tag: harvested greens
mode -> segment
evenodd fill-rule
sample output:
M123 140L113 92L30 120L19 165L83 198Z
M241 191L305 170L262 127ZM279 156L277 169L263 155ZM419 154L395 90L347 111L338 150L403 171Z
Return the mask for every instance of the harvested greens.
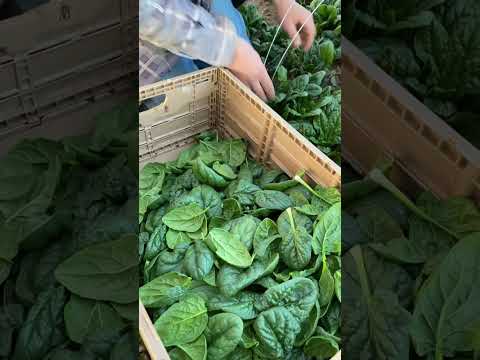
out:
M215 134L207 133L200 136L197 144L183 151L175 161L163 164L150 162L140 172L140 242L139 252L143 283L140 289L140 299L148 310L157 330L172 359L212 360L221 359L235 360L256 358L261 359L327 359L339 351L340 301L341 297L340 232L340 195L337 189L309 186L299 174L292 180L278 170L268 170L247 157L247 146L243 140L218 140Z
M24 140L0 160L0 252L0 359L24 360L107 359L133 358L137 356L138 273L136 208L138 199L137 162L137 105L133 104L101 116L97 120L98 126L94 134L55 141L42 139ZM133 149L133 157L129 156L128 149Z
M282 64L273 78L276 90L277 98L269 104L277 112L305 137L335 161L340 162L341 122L341 91L339 83L339 62L341 55L340 43L341 31L341 2L329 0L324 1L317 0L313 1L298 1L312 11L317 8L314 17L317 28L317 36L310 51L305 53L302 49L290 48L282 63L281 58L291 40L282 29L271 49L266 65L271 76L273 76L278 64ZM278 26L269 24L265 20L254 5L243 6L242 11L252 44L263 59L265 59Z
M480 33L478 29L478 20L480 16L480 2L476 0L413 0L405 1L383 0L371 0L365 1L347 0L344 4L344 29L347 36L381 67L428 107L447 122L463 136L480 148L480 106L477 100L480 95Z
M480 211L472 200L465 198L454 198L439 200L429 193L423 193L413 202L389 181L387 176L378 169L373 171L363 180L355 179L342 185L342 237L343 286L342 329L343 354L351 358L390 360L421 359L473 359L478 358L480 329ZM351 357L347 354L362 354L357 357Z

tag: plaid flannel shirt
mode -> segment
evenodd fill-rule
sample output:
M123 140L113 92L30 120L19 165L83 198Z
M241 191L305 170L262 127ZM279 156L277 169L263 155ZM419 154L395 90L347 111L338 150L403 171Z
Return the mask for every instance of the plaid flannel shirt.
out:
M233 60L236 44L237 34L234 26L227 18L214 15L208 12L212 0L140 0L139 68L140 86L146 85L160 80L163 74L167 73L175 64L178 60L178 56L201 60L215 66L225 66L230 64Z

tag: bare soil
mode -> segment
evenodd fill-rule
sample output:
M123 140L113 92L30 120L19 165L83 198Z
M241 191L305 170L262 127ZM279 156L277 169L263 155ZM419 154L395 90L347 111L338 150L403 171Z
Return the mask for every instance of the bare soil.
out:
M249 0L245 3L248 4L252 4L256 5L259 10L267 21L268 23L273 24L277 24L275 9L273 5L271 0Z

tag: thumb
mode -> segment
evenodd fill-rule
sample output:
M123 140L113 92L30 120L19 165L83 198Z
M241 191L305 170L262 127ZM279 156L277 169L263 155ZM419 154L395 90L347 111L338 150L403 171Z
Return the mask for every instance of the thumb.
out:
M283 27L291 39L295 39L294 38L297 34L297 29L293 22L285 22ZM301 40L299 36L297 36L294 41L293 43L293 47L296 48L298 48L301 44Z

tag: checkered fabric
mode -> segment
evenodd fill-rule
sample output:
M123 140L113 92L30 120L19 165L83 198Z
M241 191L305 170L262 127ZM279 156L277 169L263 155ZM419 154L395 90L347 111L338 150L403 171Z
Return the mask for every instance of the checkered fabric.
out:
M173 67L177 60L177 56L201 60L211 65L218 66L227 66L233 61L237 38L236 30L232 23L225 17L215 16L208 12L212 0L140 0L140 51L139 55L140 79L140 85L145 85L160 80L163 74Z

